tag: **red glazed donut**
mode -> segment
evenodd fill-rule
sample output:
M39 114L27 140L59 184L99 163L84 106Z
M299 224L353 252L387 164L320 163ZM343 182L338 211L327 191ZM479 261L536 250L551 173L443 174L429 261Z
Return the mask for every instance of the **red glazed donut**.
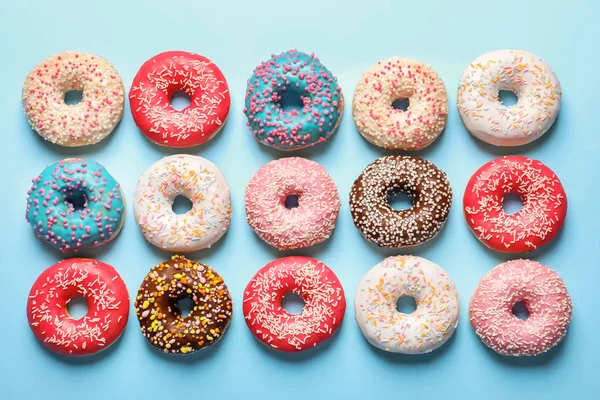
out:
M470 179L465 190L463 203L466 220L473 234L484 244L494 250L510 253L517 253L531 251L551 241L561 229L565 219L567 208L566 194L561 183L552 170L539 161L521 156L506 156L491 161L481 167ZM510 193L519 195L524 203L522 209L514 214L506 214L502 207L504 196Z
M343 288L333 271L323 263L308 257L295 256L281 258L270 262L256 273L245 289L243 301L243 310L246 322L253 335L262 343L276 350L284 352L299 352L315 347L330 338L342 323L346 306ZM282 297L291 292L298 294L306 302L303 311L296 315L288 313L281 305Z
M96 260L81 258L76 258L61 261L45 270L38 278L31 289L27 306L27 313L29 324L36 338L51 350L61 354L76 356L82 356L94 354L107 348L117 340L123 331L127 322L129 313L129 296L124 282L114 268L109 265ZM88 302L88 313L80 319L74 319L68 314L67 305L72 299L82 295Z
M207 58L193 53L178 51L169 51L157 55L143 64L133 81L129 96L131 109L135 123L148 138L157 144L170 147L189 147L204 144L217 134L224 125L230 109L230 97L227 83L221 70ZM175 91L183 91L191 97L191 105L180 111L170 106L170 99Z

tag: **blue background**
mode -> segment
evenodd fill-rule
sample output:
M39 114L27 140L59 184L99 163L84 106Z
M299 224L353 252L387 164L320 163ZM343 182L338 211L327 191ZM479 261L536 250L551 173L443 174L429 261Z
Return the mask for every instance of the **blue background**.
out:
M482 1L342 1L244 2L183 0L171 1L18 1L2 0L0 7L0 96L2 196L0 321L0 398L5 399L71 399L226 398L296 399L311 398L509 398L598 398L599 322L597 288L600 281L597 208L600 146L597 101L599 90L597 40L600 36L599 6L591 1L505 1L488 4ZM207 55L222 69L230 85L232 107L226 127L212 142L189 151L214 161L226 175L232 191L233 217L229 233L212 249L195 253L193 257L219 270L233 294L236 313L222 342L196 355L171 358L151 349L139 332L134 313L120 341L104 353L76 360L53 355L36 342L27 325L25 306L30 287L41 272L62 256L35 238L24 218L26 192L32 178L57 159L81 155L99 161L121 182L130 204L124 230L114 242L87 254L117 267L133 296L149 268L169 255L146 244L133 218L131 203L138 178L151 163L176 151L155 146L138 131L127 107L123 120L111 137L92 147L72 149L56 147L44 141L28 127L19 99L26 73L47 56L66 50L90 51L108 59L120 73L127 89L141 64L159 52L176 49ZM527 256L558 270L570 291L574 305L573 320L563 344L538 358L505 358L486 349L468 324L468 303L481 276L510 256L487 250L473 237L464 221L461 206L464 187L471 174L484 163L503 154L521 154L540 159L554 170L566 188L570 208L564 230L553 243ZM332 239L314 248L280 254L260 241L245 222L243 195L247 181L265 162L285 155L257 143L247 129L242 111L246 81L255 66L270 55L293 47L316 54L338 78L347 103L341 127L329 143L293 154L308 157L324 165L338 185L343 207ZM370 161L390 153L368 144L355 130L350 108L354 88L362 72L378 61L395 55L406 56L428 63L439 73L447 86L450 112L445 132L431 147L418 153L448 172L455 195L448 223L432 243L408 250L381 250L366 242L354 227L348 207L348 194L353 181ZM386 256L400 253L420 255L440 264L453 277L461 297L461 322L452 340L431 355L411 356L384 354L367 344L354 321L353 297L362 275ZM493 148L472 138L461 125L455 104L459 77L469 62L487 51L519 47L544 57L558 74L564 93L560 115L551 132L532 144L514 149ZM294 355L276 353L259 344L246 328L240 306L244 287L258 269L274 258L292 254L311 255L332 267L345 287L348 303L345 322L333 340L310 352Z

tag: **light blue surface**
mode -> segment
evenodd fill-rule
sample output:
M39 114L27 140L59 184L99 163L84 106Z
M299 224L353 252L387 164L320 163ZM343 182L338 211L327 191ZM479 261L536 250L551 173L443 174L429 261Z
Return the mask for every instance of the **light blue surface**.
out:
M600 125L597 121L599 84L597 42L600 35L599 3L579 1L461 1L323 1L276 2L276 7L259 1L238 2L189 0L132 2L124 1L2 1L0 6L2 155L0 159L4 191L0 199L3 212L0 253L3 276L0 297L0 398L5 399L311 399L444 398L477 399L598 398L599 316L598 289L600 282L597 199L600 195ZM138 177L156 160L175 151L155 146L136 129L128 108L118 130L98 145L81 149L67 149L49 145L28 128L20 102L22 84L28 71L48 55L65 50L91 51L108 59L121 75L127 88L141 64L156 53L179 48L208 56L222 68L231 88L232 108L226 127L212 142L191 151L218 164L231 184L234 217L228 234L212 249L193 255L221 272L234 296L235 314L230 330L219 344L195 357L166 357L148 347L135 319L131 318L120 342L94 358L68 359L54 356L37 344L26 323L25 308L28 291L40 272L62 256L34 237L24 218L26 194L32 178L58 159L71 156L91 157L102 163L124 188L130 205L123 233L113 242L90 254L118 268L133 296L149 268L168 256L145 243L132 215L131 202ZM285 155L257 143L245 125L244 90L253 68L270 55L293 47L316 53L339 80L349 105L360 73L379 60L397 55L409 56L434 66L445 82L451 107L446 131L430 148L417 153L447 171L456 196L449 220L437 239L411 251L380 250L365 241L353 226L347 200L352 182L367 164L387 152L371 146L357 133L347 106L340 129L326 145L298 153L324 164L337 184L342 198L341 216L331 240L314 248L280 254L258 240L244 220L243 191L252 174L267 161ZM512 152L538 158L552 168L564 183L570 204L564 230L552 244L529 256L560 272L571 294L575 313L566 340L550 354L538 358L518 359L500 357L487 350L474 334L467 320L468 302L480 278L494 266L510 257L487 250L472 236L461 214L462 193L471 173L488 160ZM431 355L411 357L383 354L366 343L354 321L353 297L362 275L384 257L396 253L413 253L439 263L453 278L460 294L462 314L457 332L449 343ZM519 47L544 57L558 74L564 93L561 112L554 128L539 141L518 149L496 149L475 140L464 130L455 107L457 82L468 63L486 51ZM312 255L332 267L346 289L348 306L341 330L328 344L303 355L281 355L261 346L246 328L240 308L243 289L254 273L273 258L290 254Z

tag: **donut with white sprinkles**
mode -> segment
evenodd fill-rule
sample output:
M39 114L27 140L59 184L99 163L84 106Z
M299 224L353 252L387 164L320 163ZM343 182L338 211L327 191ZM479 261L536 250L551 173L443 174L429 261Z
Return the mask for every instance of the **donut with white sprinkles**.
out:
M243 310L246 323L252 334L263 344L275 350L283 352L301 352L317 346L330 338L342 323L346 306L344 291L338 279L332 270L323 263L308 257L293 256L281 258L270 262L256 273L245 289L243 300ZM305 306L300 314L290 314L281 305L282 298L291 291L303 299Z
M129 296L125 284L115 269L109 265L96 260L80 258L75 258L61 261L45 270L38 278L31 289L27 304L27 315L30 327L37 339L52 351L65 355L76 356L92 355L106 349L120 337L126 325L129 314ZM79 319L75 319L69 315L67 304L76 297L84 297L88 306L88 313Z
M428 161L417 157L405 156L386 156L376 160L368 166L354 183L350 195L350 209L355 224L365 238L380 247L399 248L419 245L435 237L446 222L452 204L452 191L446 173ZM399 193L404 193L413 198L413 206L406 210L394 210L389 203L389 197Z
M134 304L142 333L152 346L166 353L181 354L190 354L214 344L222 338L232 318L232 301L230 293L221 276L209 266L189 260L182 256L175 255L170 260L153 267L143 280ZM177 301L188 297L195 303L188 316L183 317L181 309L177 306Z

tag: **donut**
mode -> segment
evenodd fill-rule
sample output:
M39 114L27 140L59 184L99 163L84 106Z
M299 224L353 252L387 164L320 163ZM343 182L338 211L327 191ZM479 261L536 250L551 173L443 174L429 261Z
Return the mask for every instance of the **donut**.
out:
M364 73L355 90L352 105L352 113L355 124L362 136L374 145L388 149L401 150L418 150L429 146L444 130L448 113L448 106L446 90L443 82L437 73L428 65L408 58L394 57L385 61L381 61ZM391 104L398 99L408 99L409 103L406 111L395 109Z
M315 55L291 50L273 56L255 69L247 84L244 111L248 120L247 124L257 140L263 144L281 150L296 150L322 143L335 133L341 121L344 103L343 95L335 77L319 60ZM299 109L285 110L281 103L289 99L296 99L303 104Z
M96 260L83 258L74 258L60 261L48 268L40 275L31 288L27 304L27 316L30 327L35 337L45 346L56 353L72 356L83 356L95 354L109 347L120 337L127 323L129 314L129 296L125 284L118 273L112 266ZM71 317L67 308L68 304L73 298L83 297L87 301L88 313L78 320Z
M470 303L469 310L469 319L474 330L484 344L499 354L510 356L533 356L541 354L549 350L560 342L566 334L572 315L572 303L564 282L558 274L540 263L529 260L514 260L499 265L486 274L479 283ZM530 314L524 321L518 318L511 312L517 302L523 302Z
M200 55L182 51L168 51L157 55L144 63L134 78L129 94L130 105L134 121L145 136L157 145L180 148L201 145L207 142L217 134L225 124L230 108L230 96L228 86L223 73L212 61ZM185 92L190 98L191 104L183 110L177 110L170 105L171 97L175 91Z
M329 238L335 227L341 205L335 183L324 168L316 162L301 157L290 157L272 161L263 166L250 180L245 190L246 217L248 224L260 238L270 245L280 250L286 250L309 247L322 242ZM291 196L297 196L298 206L294 208L286 208L286 199Z
M354 223L366 239L380 247L399 248L419 245L433 238L441 230L447 219L451 207L452 191L446 174L429 161L420 158L408 156L385 156L370 163L354 183L350 195L350 208ZM413 198L413 206L407 210L395 210L389 205L388 197L402 192Z
M58 145L68 147L76 147L94 144L102 140L111 133L122 118L124 107L124 87L120 76L111 64L103 58L86 52L64 52L49 57L42 61L27 75L22 93L22 102L27 119L33 130L46 140ZM69 91L82 91L82 99L78 104L70 105L65 103L65 94Z
M32 227L36 236L62 252L74 252L98 246L110 241L118 235L124 223L125 205L125 197L119 184L99 162L77 158L69 158L57 162L44 169L40 175L32 180L32 185L28 193L26 212L26 219Z
M174 255L171 259L152 268L141 284L134 305L143 335L153 347L166 353L177 354L190 354L214 344L222 338L232 318L232 301L230 293L221 276L213 269L207 265L188 260L184 256ZM189 298L195 303L192 311L184 318L176 300Z
M470 229L481 242L493 250L509 253L519 253L534 250L551 241L562 228L567 213L567 199L562 184L552 170L539 161L521 156L506 156L488 162L476 171L467 184L463 200L465 218ZM522 209L514 214L506 214L502 206L504 196L510 193L519 195L524 203Z
M550 129L557 117L560 107L562 91L557 76L544 60L532 53L520 50L498 50L484 54L472 62L463 73L459 85L457 103L461 120L471 135L487 143L498 146L517 146L529 143L537 139ZM518 99L515 105L505 106L499 100L499 91L512 91Z
M283 352L301 352L315 347L332 337L343 321L346 304L343 288L333 271L323 263L308 257L294 256L281 258L270 262L256 273L245 289L243 299L243 312L248 328L258 341L271 348ZM300 296L306 304L300 314L290 314L281 305L282 298L288 293L292 292Z
M421 354L430 352L445 344L453 334L458 325L460 311L458 294L454 282L440 266L421 257L409 256L394 256L385 259L370 270L360 282L355 298L355 306L356 320L362 333L370 344L378 348L389 352L408 354ZM414 297L417 309L409 315L398 311L396 303L403 296Z
M202 157L180 154L165 157L154 164L144 172L138 182L135 193L134 214L136 221L147 241L159 248L173 252L190 252L210 247L225 234L230 224L231 214L230 191L225 178L217 166ZM172 208L175 198L180 195L189 199L194 206L186 214L177 215Z

